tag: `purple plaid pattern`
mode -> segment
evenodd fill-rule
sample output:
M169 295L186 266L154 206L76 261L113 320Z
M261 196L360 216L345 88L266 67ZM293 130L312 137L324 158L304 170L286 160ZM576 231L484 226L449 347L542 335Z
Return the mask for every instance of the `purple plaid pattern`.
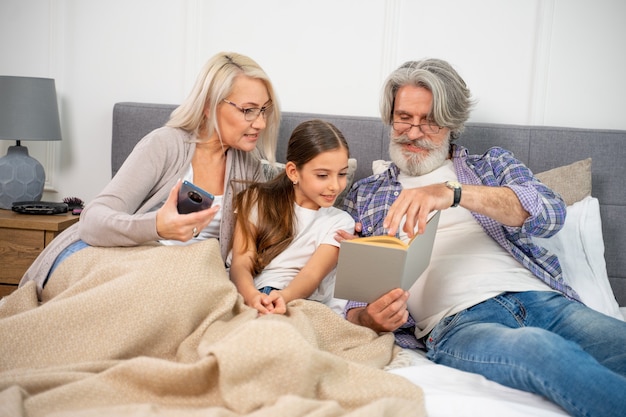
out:
M566 207L561 197L537 180L529 169L508 151L498 147L491 148L483 155L469 155L467 149L455 144L453 154L453 163L460 183L466 184L510 187L515 192L525 209L531 214L522 227L506 227L488 217L475 213L473 215L491 237L538 278L571 299L580 300L578 294L564 282L558 258L532 242L532 236L541 237L549 237L562 228L566 214ZM388 209L403 189L397 179L399 171L394 163L384 173L367 177L356 182L346 196L344 209L358 222L362 224L362 236L380 235L386 233L382 224ZM364 304L351 301L347 305L345 311ZM403 328L415 326L411 318L412 324L407 323ZM397 343L402 346L406 343L396 338Z

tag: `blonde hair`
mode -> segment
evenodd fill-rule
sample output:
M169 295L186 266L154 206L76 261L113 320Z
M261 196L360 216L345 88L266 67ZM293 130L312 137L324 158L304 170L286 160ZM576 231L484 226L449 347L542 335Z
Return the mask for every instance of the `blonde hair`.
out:
M264 83L272 105L265 114L266 120L266 127L260 134L257 147L263 157L273 162L275 158L279 125L281 116L279 104L271 82L264 70L253 60L247 56L231 52L221 52L209 59L198 76L190 93L180 106L173 111L166 125L172 127L181 128L198 136L201 131L206 129L206 133L210 136L215 132L220 133L217 123L217 105L231 93L236 77L241 75L260 80ZM208 109L209 118L205 116L205 109Z

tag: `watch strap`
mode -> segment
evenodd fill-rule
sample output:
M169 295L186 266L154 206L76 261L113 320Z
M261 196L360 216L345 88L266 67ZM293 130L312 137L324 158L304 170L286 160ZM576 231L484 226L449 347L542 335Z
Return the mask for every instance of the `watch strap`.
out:
M454 194L453 205L452 203L451 207L458 207L459 204L461 199L461 194L462 190L461 187L455 187L454 189L453 187Z
M451 206L452 208L457 207L459 206L461 198L461 194L462 190L461 184L455 181L446 181L445 184L448 188L452 189L454 192L453 202Z

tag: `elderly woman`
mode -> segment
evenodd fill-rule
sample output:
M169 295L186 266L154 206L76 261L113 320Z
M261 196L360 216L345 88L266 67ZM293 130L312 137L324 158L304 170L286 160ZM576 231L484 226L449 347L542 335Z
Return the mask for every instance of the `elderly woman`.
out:
M166 125L151 132L139 142L116 175L98 196L86 206L82 213L80 222L65 231L46 248L25 274L21 284L34 279L40 292L54 268L70 255L87 246L133 246L153 241L169 244L182 244L209 238L219 238L222 256L226 260L234 229L233 198L248 181L264 181L259 156L274 160L280 112L272 84L263 69L249 57L234 53L218 53L206 63L188 97L172 114ZM178 193L182 179L191 182L214 195L215 200L211 208L193 213L179 214L177 209Z

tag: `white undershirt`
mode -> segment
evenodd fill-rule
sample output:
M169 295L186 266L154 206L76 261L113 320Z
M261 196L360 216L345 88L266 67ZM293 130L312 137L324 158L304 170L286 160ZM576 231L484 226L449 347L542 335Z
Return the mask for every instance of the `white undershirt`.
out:
M255 287L259 289L268 286L280 289L284 288L290 283L309 260L318 247L323 244L339 247L340 243L335 240L335 236L338 230L345 230L354 233L354 221L347 213L334 207L322 208L315 210L304 208L295 203L295 211L297 224L295 237L291 244L280 254L275 257L254 280ZM315 291L308 299L321 302L330 305L333 296L336 270L334 268L323 280Z
M467 209L459 207L442 210L429 267L416 282L410 290L408 309L422 331L416 331L416 335L420 337L428 333L441 319L506 291L550 290L548 286L537 278L494 240L490 237ZM448 159L441 167L428 174L418 177L399 176L403 188L413 188L430 184L458 180L452 163Z

